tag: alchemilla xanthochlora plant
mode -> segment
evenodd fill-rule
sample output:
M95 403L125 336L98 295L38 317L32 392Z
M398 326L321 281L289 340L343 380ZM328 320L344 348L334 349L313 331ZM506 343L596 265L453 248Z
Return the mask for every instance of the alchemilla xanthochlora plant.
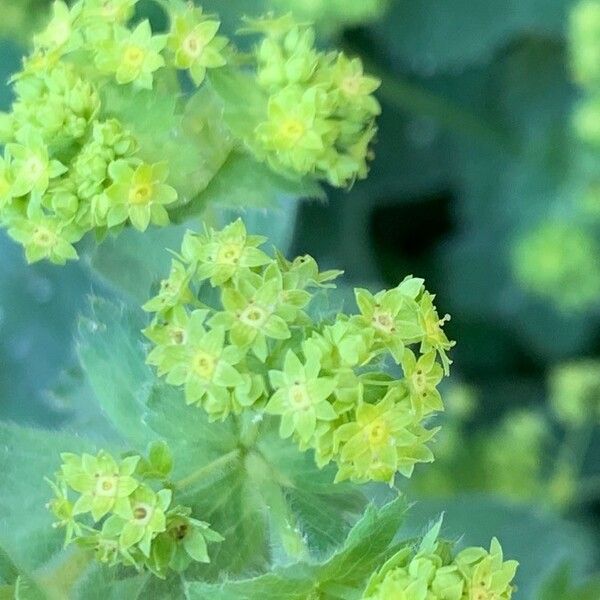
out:
M92 298L90 314L81 319L76 347L85 381L72 384L72 404L83 406L75 419L76 436L0 426L2 444L12 452L3 477L25 505L47 488L47 510L34 501L29 536L15 533L14 548L0 558L2 588L17 598L148 598L326 600L508 600L513 596L516 561L505 560L497 538L488 547L457 547L457 531L444 538L439 512L410 535L401 529L410 507L395 484L435 459L436 418L445 408L438 386L450 371L452 343L443 329L449 317L440 315L423 279L407 275L395 288L373 292L356 287L351 302L339 303L338 270L322 270L309 254L291 259L238 218L223 226L217 208L231 197L263 193L270 197L320 195L319 182L343 188L366 176L380 106L373 95L379 82L364 72L360 60L318 48L313 28L288 16L243 19L239 34L255 36L250 51L240 51L221 33L218 17L176 0L157 2L165 26L153 28L134 0L82 0L69 5L56 1L49 25L34 38L34 48L13 80L15 101L0 123L4 154L0 164L0 220L31 261L47 259L59 264L77 256L74 245L92 231L100 243L107 233L187 222L188 227L160 284L148 280L144 306ZM101 410L88 408L94 395ZM35 494L23 491L35 480Z

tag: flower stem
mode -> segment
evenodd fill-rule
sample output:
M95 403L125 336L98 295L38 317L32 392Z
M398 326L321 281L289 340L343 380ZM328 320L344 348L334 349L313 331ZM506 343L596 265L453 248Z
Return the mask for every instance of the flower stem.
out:
M186 477L179 480L174 483L174 487L179 490L183 490L203 480L208 479L211 483L215 480L215 475L220 472L227 471L241 458L241 450L237 448L219 457L195 471ZM216 479L221 479L223 475L216 477Z

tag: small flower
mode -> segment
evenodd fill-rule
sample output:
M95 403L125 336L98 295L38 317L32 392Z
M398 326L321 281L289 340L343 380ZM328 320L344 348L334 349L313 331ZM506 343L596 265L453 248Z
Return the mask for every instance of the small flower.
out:
M82 530L80 525L76 522L72 503L68 497L68 490L65 482L60 480L56 483L47 479L46 480L51 487L55 496L48 502L47 507L58 520L53 524L53 527L63 527L66 529L65 538L65 546L69 544L74 538L80 535Z
M114 183L106 191L105 195L109 205L107 212L107 221L109 228L118 225L129 219L134 227L141 231L145 231L150 223L164 226L170 222L165 206L177 201L177 193L174 188L165 184L168 174L168 163L158 163L153 165L143 164L134 169L126 161L120 160L110 164L108 172Z
M174 54L174 65L179 69L188 69L192 79L198 87L204 80L207 68L216 68L226 65L226 59L221 53L227 44L227 39L216 35L220 25L219 21L203 18L201 8L189 8L184 12L179 13L174 16L171 32L168 39L167 46Z
M272 261L259 247L267 240L261 236L248 235L242 219L238 219L219 231L211 230L204 236L198 236L188 231L182 243L182 255L185 260L196 267L195 278L200 280L209 279L212 286L221 285L233 278L241 271L262 266Z
M193 296L189 286L191 275L184 265L177 260L173 260L171 264L171 269L169 277L161 281L159 294L143 305L143 309L149 312L162 312L193 301Z
M75 7L72 12L67 5L61 1L55 1L52 6L53 15L52 18L44 31L34 37L34 42L37 49L58 50L66 50L70 51L78 47L81 43L81 37L75 34L73 27L73 22L79 11L79 7Z
M446 322L450 320L450 315L445 315L441 320L433 303L435 296L425 291L419 301L420 317L420 321L424 332L421 343L421 352L425 353L432 349L437 351L443 364L445 373L448 374L451 362L447 356L447 352L456 344L449 340L442 328Z
M98 69L106 73L114 73L117 83L122 84L132 83L141 88L152 89L153 83L153 73L166 64L160 53L166 45L166 35L152 36L152 31L149 23L146 19L138 25L132 32L125 28L118 25L114 27L114 38L101 44L96 54L95 62Z
M402 366L408 387L412 406L418 416L422 416L433 412L445 410L442 400L437 387L444 375L443 368L435 361L436 353L432 350L417 359L411 350L406 349L402 362Z
M320 154L324 151L325 145L324 137L331 131L333 125L318 115L318 105L321 100L322 92L318 87L312 87L303 92L300 88L290 87L272 96L269 101L268 110L268 120L258 125L255 133L259 146L265 151L267 159L274 164L303 175L314 171Z
M130 496L130 517L124 524L119 539L119 543L122 548L127 549L136 544L146 557L150 556L151 543L158 533L165 531L166 527L166 521L165 512L171 503L172 493L170 489L163 489L156 493L146 486L141 484Z
M85 0L83 7L83 17L93 24L98 19L102 20L110 24L116 23L121 24L125 23L133 16L134 10L138 0Z
M28 263L32 263L44 259L50 259L54 264L64 265L67 260L77 259L78 255L72 243L79 240L82 234L77 229L63 223L61 219L46 216L41 213L33 214L28 218L10 219L8 232L9 236L23 245Z
M271 370L268 375L275 392L264 409L267 413L281 416L280 429L281 438L287 438L296 432L301 442L307 442L314 436L318 422L335 420L338 415L328 400L337 385L335 379L327 377L320 377L321 367L317 353L308 352L304 366L291 349L286 355L283 371Z
M243 354L237 347L225 344L225 329L217 327L207 331L204 327L205 311L193 311L190 316L185 336L186 340L184 344L171 346L164 350L162 359L164 368L169 368L167 382L174 385L184 385L186 402L202 404L205 408L212 407L209 413L222 412L223 407L229 407L231 400L230 389L244 383L243 377L234 366L240 362Z
M279 340L288 339L291 335L288 325L284 319L278 314L279 307L278 303L281 293L281 280L273 278L265 281L258 275L252 273L239 282L239 289L233 288L227 288L223 290L221 300L225 310L214 315L209 322L212 327L223 327L229 331L231 342L242 349L251 349L260 360L264 361L268 353L267 338Z
M47 147L39 137L31 132L26 138L24 144L12 143L7 145L7 151L12 160L12 171L14 179L12 187L12 193L14 197L19 197L30 193L38 197L48 189L50 180L57 177L66 172L67 168L58 161L49 158Z
M376 405L364 402L356 409L356 420L339 427L335 433L335 442L339 450L339 470L335 481L341 481L349 478L356 482L375 481L384 481L392 485L396 472L401 472L404 476L410 477L416 462L432 462L433 456L425 444L435 434L436 430L427 431L417 424L414 414L401 403L397 403L399 392L393 388Z
M373 331L376 341L380 342L382 346L391 352L397 363L401 362L403 356L405 343L413 343L421 339L423 335L423 329L419 322L419 309L417 303L408 295L403 293L399 287L394 289L380 292L375 295L364 289L355 289L355 295L357 304L362 314L356 321L361 325L369 328Z
M380 81L373 77L365 76L361 60L357 58L351 59L340 53L337 57L336 61L332 69L333 80L339 92L348 104L347 110L350 116L358 111L363 111L371 115L378 115L381 111L381 107L376 99L372 94L380 87Z
M456 557L455 562L465 581L465 596L470 599L479 600L510 600L514 588L511 584L516 572L518 565L517 561L512 560L504 561L502 549L497 539L493 538L491 542L489 552L482 548L468 548L459 553Z
M73 507L73 514L79 514L90 512L95 521L99 520L110 511L125 514L129 514L129 503L128 498L139 484L132 476L141 457L137 456L128 457L117 463L107 452L101 451L96 457L85 453L81 456L69 453L62 454L63 464L61 468L61 475L68 486L81 495Z
M186 569L192 561L206 563L210 562L207 548L207 544L221 542L224 538L218 533L211 529L209 523L192 518L190 509L182 507L177 507L168 512L167 519L167 525L165 533L161 537L161 551L164 555L163 561L176 571L180 572Z
M257 50L258 68L258 82L268 90L274 91L280 90L291 84L306 83L311 79L318 65L318 55L314 47L315 39L315 31L311 28L303 28L293 25L287 33L281 39L277 36L269 36L265 38Z

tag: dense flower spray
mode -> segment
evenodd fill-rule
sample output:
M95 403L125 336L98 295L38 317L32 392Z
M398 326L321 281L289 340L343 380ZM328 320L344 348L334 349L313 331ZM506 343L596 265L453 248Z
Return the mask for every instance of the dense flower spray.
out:
M320 272L314 259L306 255L290 262L278 253L273 259L260 248L265 238L249 235L240 219L220 231L210 230L200 236L189 232L167 278L162 282L160 292L144 306L156 315L145 333L155 345L147 359L170 384L184 387L187 403L200 405L214 420L250 410L279 417L281 438L292 437L302 450L313 449L319 467L333 461L338 465L337 481L348 479L359 482L377 480L392 483L397 472L410 477L416 463L433 461L433 455L427 444L437 431L423 426L431 415L444 409L437 387L450 365L446 352L452 347L442 329L445 319L440 319L422 279L408 277L396 288L376 294L357 288L358 314L339 314L329 321L312 317L311 300L341 273L337 271ZM210 287L219 293L214 303L206 304L202 300Z
M10 113L0 113L0 144L5 147L0 158L0 222L14 239L23 244L29 262L46 258L59 264L78 256L74 246L87 232L93 231L99 239L128 225L144 232L150 225L168 226L173 211L197 201L231 153L245 151L254 161L263 161L292 181L304 177L342 187L365 175L379 107L372 94L379 82L363 73L360 59L349 59L341 53L316 51L313 29L296 23L290 15L274 21L265 19L248 22L261 38L254 53L244 56L220 32L220 21L190 4L177 0L161 4L169 23L167 32L155 33L149 21L136 19L137 0L110 2L79 0L70 7L60 0L53 4L52 17L46 28L34 37L33 49L12 81L15 98ZM259 100L246 120L255 124L247 136L229 130L218 86L211 85L209 74L228 66L223 76L244 76ZM246 98L238 98L238 110L246 104Z

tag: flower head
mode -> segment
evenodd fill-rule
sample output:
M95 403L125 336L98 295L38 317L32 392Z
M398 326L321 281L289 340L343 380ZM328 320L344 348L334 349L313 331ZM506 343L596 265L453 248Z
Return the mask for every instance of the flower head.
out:
M146 19L132 31L120 26L115 26L113 38L101 44L96 54L95 61L98 69L106 73L114 73L117 83L122 84L132 83L141 88L152 89L153 83L153 73L165 65L165 61L161 54L166 44L166 35L153 36L149 23Z
M189 232L185 235L182 247L182 255L185 260L196 267L194 277L200 280L209 279L213 286L220 285L235 277L238 272L268 264L272 260L259 248L267 239L261 236L248 235L243 221L239 219L219 231L211 230L201 237Z
M332 405L328 400L337 385L333 378L320 376L321 367L317 353L308 352L304 365L290 349L286 355L282 371L273 370L269 372L270 383L276 391L271 397L265 408L267 413L281 415L280 430L281 437L287 438L296 432L301 442L307 443L315 433L318 423L331 421L337 419L337 414Z
M61 475L67 485L81 494L79 498L75 503L73 509L74 514L90 512L95 521L99 520L110 511L128 514L129 510L128 498L139 484L132 476L139 460L138 456L127 457L118 463L107 453L102 451L96 456L85 454L81 456L67 453L62 455L63 463L61 470Z
M129 219L134 227L141 231L146 230L150 223L161 225L169 224L169 218L165 206L177 201L177 193L175 189L165 183L168 176L168 167L167 163L147 164L142 164L134 168L126 161L120 160L110 164L108 171L113 183L105 192L107 204L107 222L109 227L120 224Z
M228 42L226 38L216 35L220 26L219 21L203 17L201 9L190 7L186 11L175 14L172 23L172 27L168 39L167 46L174 56L173 63L177 69L188 69L192 79L198 87L204 80L207 68L216 68L226 65L226 60L222 53Z
M401 403L398 390L392 389L376 405L364 402L357 408L355 420L338 428L335 434L335 442L339 449L339 469L336 482L349 478L355 481L379 480L392 484L397 471L408 477L412 474L415 464L421 462L431 462L434 457L425 444L435 435L436 430L427 431L420 426L414 414Z

